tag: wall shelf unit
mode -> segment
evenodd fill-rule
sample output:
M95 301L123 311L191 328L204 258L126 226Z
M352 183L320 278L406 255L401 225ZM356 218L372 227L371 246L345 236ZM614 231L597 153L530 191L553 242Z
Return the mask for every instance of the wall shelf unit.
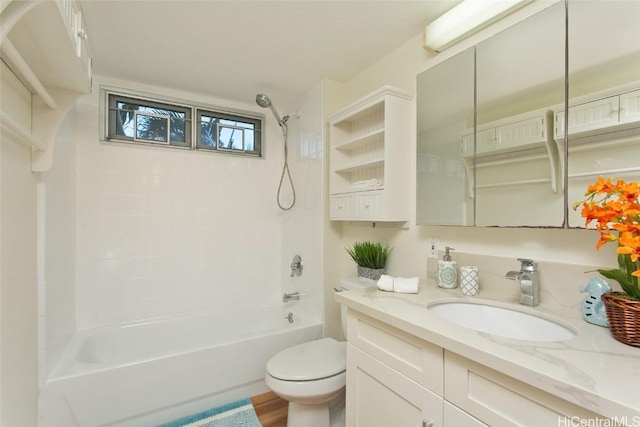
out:
M91 92L91 58L87 42L88 37L80 3L76 0L59 0L42 2L13 0L3 3L0 12L0 52L2 60L27 90L34 95L31 105L31 117L12 117L15 112L9 110L0 112L0 123L2 130L8 132L33 147L32 166L33 171L47 171L51 165L54 142L60 125L70 108L81 95ZM32 124L25 126L25 122Z
M385 86L346 107L329 118L330 156L330 220L396 222L405 222L409 220L409 204L410 198L408 185L410 181L411 103L412 98L409 94L389 86Z
M568 125L567 129L568 139L568 148L570 155L577 155L582 152L581 157L594 159L608 157L607 163L618 166L607 169L597 168L597 171L569 171L568 178L595 177L599 175L621 175L640 172L640 168L632 150L614 150L614 148L631 147L637 147L640 136L640 80L627 85L571 99L569 103ZM564 106L558 106L555 112L554 138L561 153L564 149L565 115ZM614 160L612 156L614 152L622 153ZM564 163L560 167L564 175Z
M558 193L558 174L560 162L558 148L554 142L553 136L553 110L543 109L480 125L475 133L475 147L474 143L474 130L470 129L462 135L460 145L461 153L469 181L471 194L473 194L473 171L481 169L488 170L494 167L521 162L528 163L534 160L542 158L547 159L549 167L543 176L524 180L485 183L485 179L479 179L475 189L548 183L554 193Z

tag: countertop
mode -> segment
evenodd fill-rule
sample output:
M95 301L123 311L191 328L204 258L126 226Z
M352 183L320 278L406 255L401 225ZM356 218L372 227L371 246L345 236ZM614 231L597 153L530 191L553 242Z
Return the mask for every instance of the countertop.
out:
M374 287L336 292L335 297L337 302L357 311L361 312L439 346L609 418L625 419L630 423L640 423L640 349L616 341L610 334L609 329L585 322L576 308L558 304L542 303L536 307L527 307L519 304L518 300L509 295L505 296L487 291L473 297L464 296L459 289L441 289L431 281L421 280L419 294L404 294L381 291ZM488 301L495 305L500 305L557 319L577 333L576 337L567 341L551 342L532 342L501 337L465 328L441 319L427 308L430 304L453 300L482 303ZM356 283L362 279L341 279Z

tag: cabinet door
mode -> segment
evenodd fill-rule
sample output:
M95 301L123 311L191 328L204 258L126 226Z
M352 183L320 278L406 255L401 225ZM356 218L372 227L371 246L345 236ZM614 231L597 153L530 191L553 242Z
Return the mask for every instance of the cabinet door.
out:
M488 425L482 422L456 407L450 403L444 400L443 417L443 427L488 427Z
M481 153L489 151L492 151L496 149L496 132L495 128L485 129L487 130L478 131L476 137L476 145L477 143L476 152Z
M343 196L331 196L330 203L330 219L342 219L349 218L353 216L353 196L349 195Z
M493 427L528 427L555 426L564 419L569 425L572 418L602 422L604 426L607 421L594 413L548 393L451 352L445 351L445 399L466 412Z
M347 344L347 375L346 426L351 427L442 427L442 398L438 396L351 344Z
M636 122L640 121L640 89L635 91L623 94L620 97L620 123L627 123Z
M508 150L514 147L525 146L529 144L533 144L540 143L545 141L545 117L542 115L500 126L496 130L496 136L497 140L496 147L497 150L503 149Z
M570 106L568 118L568 134L573 135L579 133L612 126L617 125L619 121L619 95L610 97L574 106ZM558 139L562 138L564 134L564 111L558 111L555 115L556 124L555 129L555 138Z
M355 208L354 213L356 218L363 218L367 219L372 218L379 218L384 216L385 197L383 191L378 191L376 192L369 192L366 194L357 195L355 199Z

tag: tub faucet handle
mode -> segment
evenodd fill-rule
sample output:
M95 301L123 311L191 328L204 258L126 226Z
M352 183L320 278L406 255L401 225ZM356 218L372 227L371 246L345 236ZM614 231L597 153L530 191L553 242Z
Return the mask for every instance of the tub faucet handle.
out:
M300 255L295 255L290 266L291 270L291 276L289 277L299 276L302 274L303 270L303 263L301 258Z

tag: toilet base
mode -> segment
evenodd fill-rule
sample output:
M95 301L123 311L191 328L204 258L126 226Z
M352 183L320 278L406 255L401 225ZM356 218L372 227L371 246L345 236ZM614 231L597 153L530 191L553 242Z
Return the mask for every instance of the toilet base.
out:
M330 418L329 403L311 404L302 404L293 402L289 402L288 411L287 427L326 427L330 426Z

